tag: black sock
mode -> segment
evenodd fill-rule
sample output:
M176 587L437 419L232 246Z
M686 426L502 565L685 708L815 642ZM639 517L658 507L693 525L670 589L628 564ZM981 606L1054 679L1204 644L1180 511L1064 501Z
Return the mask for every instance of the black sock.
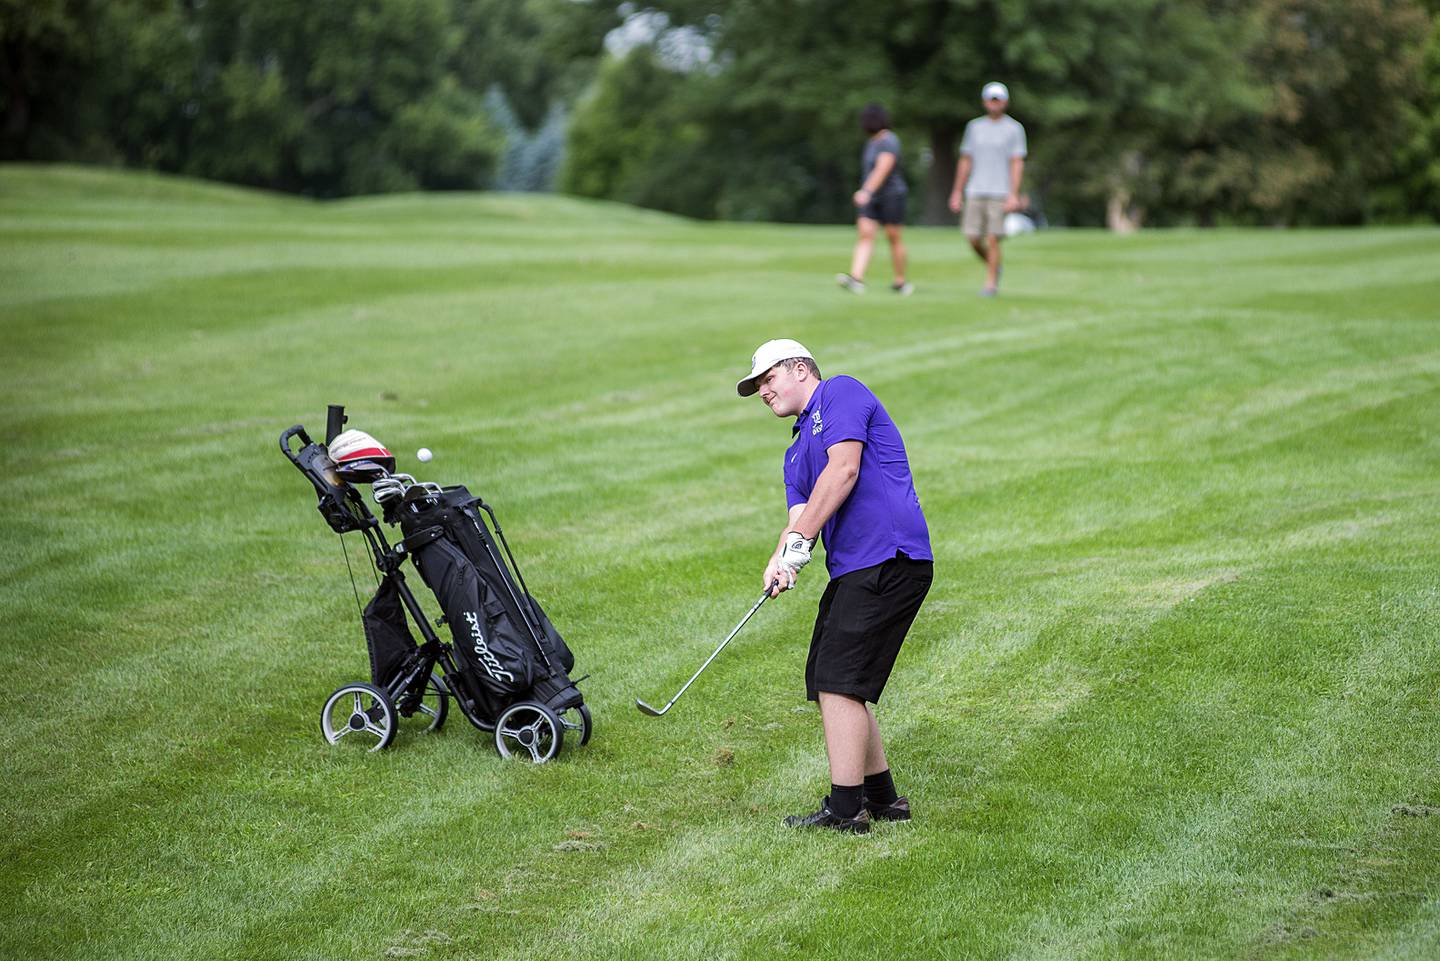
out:
M836 815L843 818L854 818L860 811L863 785L843 786L832 783L828 802L830 810Z
M863 786L866 803L876 807L884 807L893 804L898 798L891 773L888 768L886 770L875 774L870 774L865 777Z

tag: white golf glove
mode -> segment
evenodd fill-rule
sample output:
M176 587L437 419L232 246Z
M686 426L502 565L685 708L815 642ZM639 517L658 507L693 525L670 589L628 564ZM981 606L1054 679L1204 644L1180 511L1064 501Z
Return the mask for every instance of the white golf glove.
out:
M788 531L785 536L783 547L779 562L783 566L797 573L811 561L811 551L815 542L814 538L808 539L796 531Z

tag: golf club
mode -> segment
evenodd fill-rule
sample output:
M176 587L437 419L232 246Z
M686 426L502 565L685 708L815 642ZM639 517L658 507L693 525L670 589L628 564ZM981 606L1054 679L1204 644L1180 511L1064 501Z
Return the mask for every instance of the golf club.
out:
M715 658L738 633L748 621L771 595L771 588L766 590L743 618L705 661L695 673L666 704L663 708L656 709L640 699L636 698L636 706L644 714L654 717L663 716L678 700Z

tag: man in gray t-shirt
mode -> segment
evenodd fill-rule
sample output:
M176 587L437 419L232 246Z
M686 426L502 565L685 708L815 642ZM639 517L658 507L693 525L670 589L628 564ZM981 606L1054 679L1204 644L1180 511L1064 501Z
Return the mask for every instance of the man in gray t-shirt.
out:
M1001 270L1000 244L1005 233L1003 223L1006 214L1022 207L1019 194L1027 148L1024 126L1007 115L1009 95L1005 84L991 81L981 91L987 115L972 120L966 125L949 205L951 210L962 215L962 228L976 253L987 266L987 278L981 296L996 296Z

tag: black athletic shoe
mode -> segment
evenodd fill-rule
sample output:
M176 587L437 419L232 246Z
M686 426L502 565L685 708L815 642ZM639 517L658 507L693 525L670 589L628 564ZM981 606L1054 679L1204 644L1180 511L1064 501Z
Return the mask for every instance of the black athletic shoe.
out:
M873 821L887 821L902 822L911 820L911 811L908 796L899 796L891 805L874 805L867 801L864 804L864 808Z
M871 826L871 817L863 806L854 818L842 818L830 810L828 796L821 799L821 805L819 810L808 815L796 815L783 818L786 827L817 827L858 834L869 833Z

